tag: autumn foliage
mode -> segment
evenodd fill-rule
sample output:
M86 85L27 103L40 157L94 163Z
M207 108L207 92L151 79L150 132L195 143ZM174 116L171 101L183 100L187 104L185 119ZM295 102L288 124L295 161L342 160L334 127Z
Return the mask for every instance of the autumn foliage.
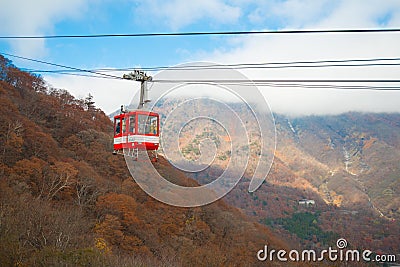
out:
M52 88L41 77L21 71L7 59L0 55L0 266L46 266L50 265L87 266L135 266L139 265L162 266L212 266L257 265L256 252L266 244L276 248L286 247L285 243L272 235L266 227L251 220L239 211L221 201L201 208L176 208L161 203L147 196L132 179L125 165L123 157L112 155L112 123L102 111L94 106L92 99L76 99L65 90ZM176 172L162 157L155 167L182 183L194 183L181 173Z

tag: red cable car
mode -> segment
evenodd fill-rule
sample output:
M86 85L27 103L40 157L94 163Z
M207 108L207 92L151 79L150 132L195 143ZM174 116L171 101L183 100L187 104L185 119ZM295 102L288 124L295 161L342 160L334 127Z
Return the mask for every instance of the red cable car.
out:
M124 154L133 157L137 160L138 158L139 151L153 151L153 161L157 161L157 152L159 145L159 116L156 112L151 112L141 109L144 108L146 103L151 102L147 98L146 82L152 78L140 71L136 71L128 75L124 75L125 79L137 80L142 82L140 98L140 102L137 110L129 111L124 111L123 106L121 106L121 114L114 116L114 154Z
M131 111L114 116L114 152L117 153L124 150L126 154L137 158L139 150L151 150L155 152L158 150L159 144L159 115L156 113L139 110Z

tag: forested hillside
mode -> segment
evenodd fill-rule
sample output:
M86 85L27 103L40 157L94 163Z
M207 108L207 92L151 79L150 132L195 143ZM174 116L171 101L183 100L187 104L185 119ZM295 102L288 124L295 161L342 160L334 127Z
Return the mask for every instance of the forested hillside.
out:
M19 70L7 59L0 56L0 255L0 266L61 266L191 266L246 265L253 266L257 264L256 252L266 244L273 248L288 248L286 244L272 235L266 227L251 220L240 212L221 201L200 208L178 208L165 205L147 196L137 185L130 176L123 157L112 155L112 123L102 111L96 108L90 96L85 99L76 99L65 90L50 88L42 78ZM195 183L176 171L161 157L155 168L181 182Z
M400 167L399 163L400 153L400 114L370 113L350 112L346 114L291 117L280 114L274 114L277 138L277 143L271 170L262 186L253 193L248 192L249 183L252 176L251 167L255 165L261 143L255 139L250 145L250 163L244 178L225 198L226 202L241 209L246 213L273 228L281 237L285 236L303 248L322 248L334 243L337 238L345 236L351 245L360 249L367 248L386 253L397 253L400 242L400 208ZM226 141L226 133L215 124L198 119L188 131L182 131L180 138L183 155L189 159L199 157L200 153L199 144L207 138L215 142L217 149L215 160L210 168L191 176L201 183L208 183L220 175L229 162L232 154L245 158L246 154L231 148L230 143ZM173 109L182 99L176 98L175 102L170 101L172 107L160 106L160 114L165 109ZM240 140L242 145L247 143L246 137L232 134L230 138ZM257 127L250 119L245 120L251 137L251 130ZM230 115L230 111L220 109L209 112L216 114ZM236 104L235 111L241 113L243 108L240 104ZM310 200L312 204L301 204L302 200Z

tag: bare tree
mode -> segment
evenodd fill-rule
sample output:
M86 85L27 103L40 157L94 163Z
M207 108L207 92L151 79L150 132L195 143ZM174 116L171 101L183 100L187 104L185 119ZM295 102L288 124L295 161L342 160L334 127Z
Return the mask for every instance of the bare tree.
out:
M70 188L75 183L75 179L78 172L71 164L63 162L56 162L54 166L50 166L49 170L43 174L40 192L38 197L43 198L49 200L53 199L56 195L62 191Z
M89 205L95 204L97 198L100 194L100 192L96 186L94 181L92 180L94 179L86 178L79 181L75 184L76 198L76 204L81 207L83 207Z

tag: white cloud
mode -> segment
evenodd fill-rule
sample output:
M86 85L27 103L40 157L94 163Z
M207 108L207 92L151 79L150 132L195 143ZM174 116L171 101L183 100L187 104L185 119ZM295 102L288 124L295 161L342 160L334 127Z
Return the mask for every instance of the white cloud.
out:
M3 1L0 5L0 35L35 35L52 34L55 23L67 18L77 18L84 12L87 2L83 0L56 1L52 0L37 0L33 1L17 0L10 1ZM46 52L45 49L45 42L42 40L13 40L9 42L17 54L27 56L44 56Z
M239 5L244 6L252 4L255 8L250 8L247 15L250 22L260 25L262 23L267 27L272 26L278 28L351 28L381 26L385 26L389 25L387 20L393 21L393 16L399 13L399 1L395 0L387 0L383 1L375 0L367 0L363 1L355 0L340 0L336 1L324 0L317 1L311 0L288 0L282 1L278 0L264 1L255 1L238 2Z
M235 37L235 43L241 40L240 44L228 51L224 47L208 53L203 52L198 55L197 59L228 63L283 62L374 58L400 58L400 35L396 33L376 33L370 34L364 33L362 34L317 34L258 36ZM400 92L352 91L344 91L320 89L282 88L265 88L261 90L271 105L274 112L302 115L307 114L334 114L349 111L384 112L400 112ZM280 5L288 7L282 16L287 16L293 12L292 22L303 24L308 28L321 28L325 29L338 28L380 28L384 24L393 27L399 27L400 1L342 1L328 14L321 19L319 11L311 11L310 14L314 14L313 18L294 17L299 12L298 1L285 1ZM379 66L381 67L363 67L274 69L264 70L242 70L250 79L399 79L400 67ZM320 6L304 6L305 9L319 10Z
M140 87L140 83L132 81L96 78L78 76L60 75L48 75L43 78L51 85L60 89L67 89L71 94L77 98L85 98L89 93L94 96L95 105L103 110L107 115L119 109L121 105L129 105L132 99ZM117 76L122 77L122 73L109 73Z
M163 1L165 0L153 0L149 1L142 1L138 2L134 10L136 16L147 23L153 23L156 25L161 25L165 24L173 30L177 30L181 28L192 24L204 19L211 24L220 23L224 24L237 22L241 14L240 8L231 5L221 0L204 0L200 1L196 0L191 1L183 0Z
M301 28L307 25L323 18L323 16L327 13L336 5L337 1L322 0L318 1L310 0L295 0L281 1L276 0L272 1L258 1L255 8L250 10L248 16L249 20L254 23L260 24L261 23L269 25L275 23L279 23L279 28L285 27L292 28Z
M323 19L318 26L324 28L324 27L347 28L353 27L354 28L383 27L390 23L393 15L398 15L400 11L400 2L396 0L376 1L378 0L369 0L361 1L351 0L349 1L342 1L331 14Z

